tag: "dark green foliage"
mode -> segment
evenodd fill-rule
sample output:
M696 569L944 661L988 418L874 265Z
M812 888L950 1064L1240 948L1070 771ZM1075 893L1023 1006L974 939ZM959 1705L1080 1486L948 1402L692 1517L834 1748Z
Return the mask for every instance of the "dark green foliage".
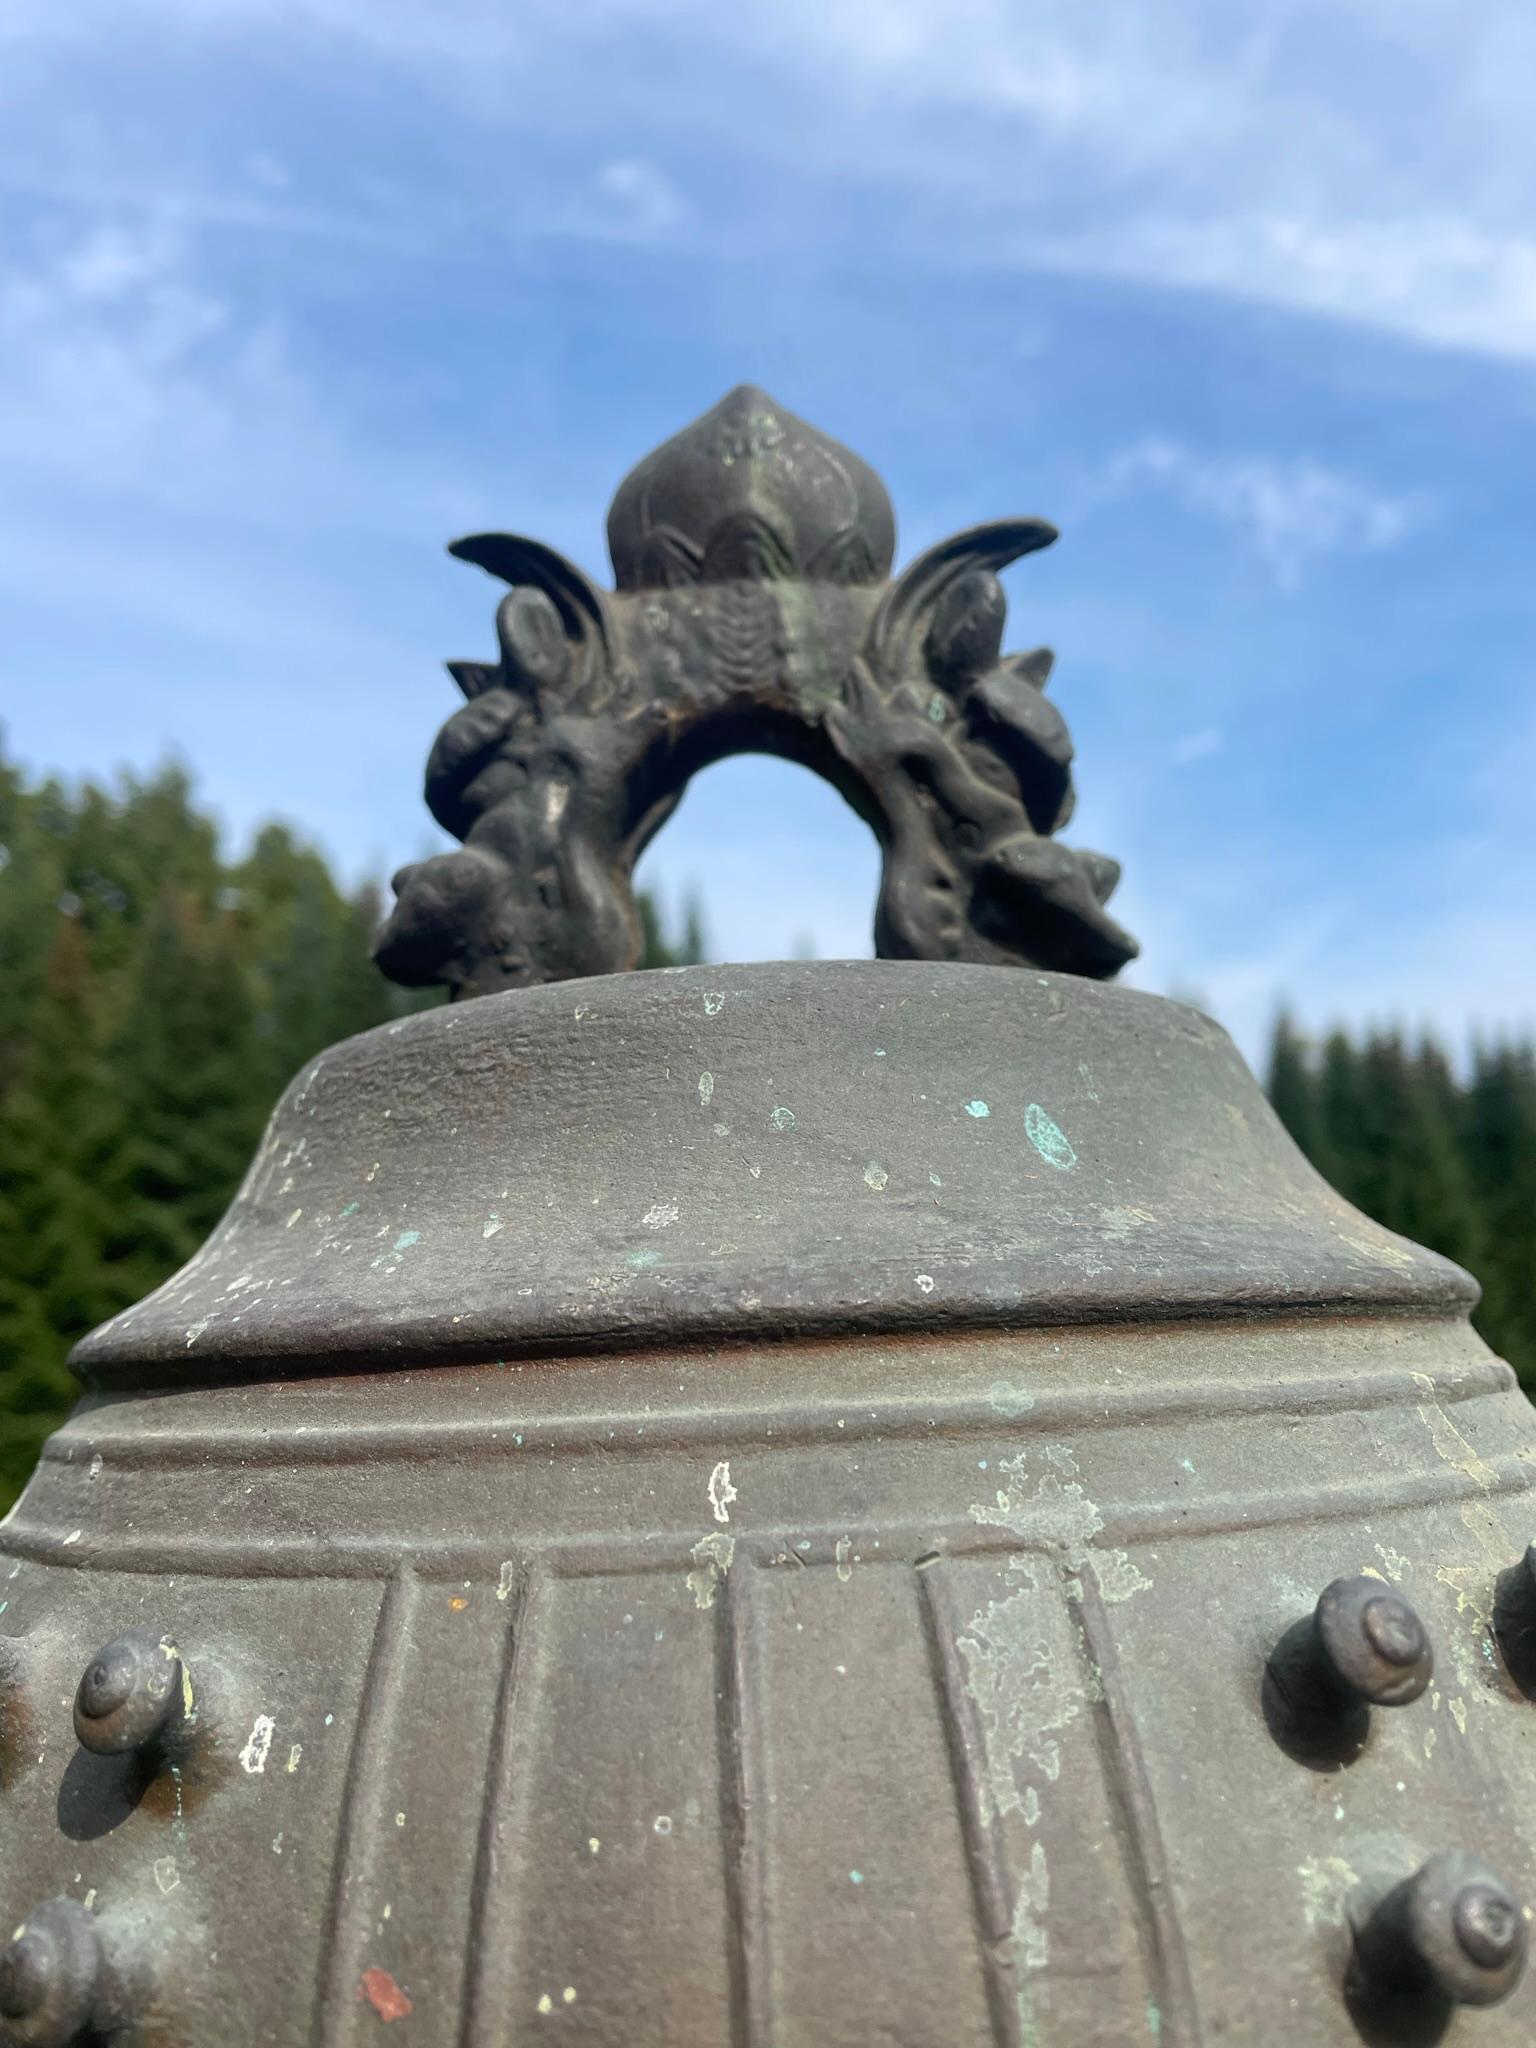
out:
M320 1047L415 1005L383 981L367 959L377 891L340 892L321 857L278 826L263 831L247 859L233 866L221 854L215 825L195 808L187 776L174 767L109 788L29 785L17 767L0 756L0 1508L7 1504L75 1393L63 1360L78 1336L154 1287L193 1252L219 1218L253 1152L272 1102L292 1072Z
M1357 1042L1336 1030L1316 1049L1282 1015L1272 1041L1268 1085L1274 1108L1304 1151L1345 1197L1389 1228L1445 1254L1477 1275L1485 1294L1474 1322L1490 1346L1512 1364L1529 1392L1536 1392L1536 1078L1536 1049L1529 1044L1475 1047L1466 1079L1458 1078L1440 1047L1422 1040L1412 1046L1397 1032L1372 1032Z
M654 900L644 890L637 892L637 905L641 920L644 941L641 966L646 969L699 964L706 960L707 942L702 909L696 897L690 894L684 905L682 933L670 941L663 932L659 910Z
M295 1071L323 1047L438 998L396 989L373 968L368 949L382 911L377 889L340 890L322 856L278 823L264 828L243 860L225 859L214 823L195 808L188 777L173 766L144 781L127 775L113 789L28 782L0 750L0 1512L8 1505L77 1392L63 1362L76 1338L155 1287L194 1252L218 1221L255 1149L272 1103ZM643 895L647 967L693 963L704 954L703 918L690 901L680 938L669 939Z
M10 1082L0 1103L0 1502L7 1499L73 1395L63 1362L68 1346L104 1317L123 1307L162 1275L151 1255L139 1255L133 1240L133 1208L127 1197L127 1123L102 1046L101 994L79 926L66 922L55 933L31 1006L29 1042L10 1048Z

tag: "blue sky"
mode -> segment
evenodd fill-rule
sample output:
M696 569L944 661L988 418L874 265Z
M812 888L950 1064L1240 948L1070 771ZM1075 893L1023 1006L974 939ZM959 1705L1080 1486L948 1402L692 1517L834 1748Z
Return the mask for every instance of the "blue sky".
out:
M29 765L75 773L182 755L237 839L273 813L299 821L350 873L381 872L441 842L418 797L425 749L457 699L440 659L490 653L493 586L441 552L453 535L493 525L535 534L603 573L602 516L628 465L736 382L752 379L868 456L893 490L904 558L947 530L1005 513L1052 517L1063 541L1010 573L1010 646L1055 645L1054 695L1078 739L1081 806L1070 836L1125 860L1117 912L1144 941L1138 984L1200 993L1252 1054L1283 995L1309 1024L1394 1017L1464 1032L1536 1023L1536 581L1529 564L1536 514L1536 10L1517 0L779 0L744 10L699 0L5 0L0 29L0 719ZM798 770L753 759L710 770L647 856L644 874L671 898L696 881L725 956L867 952L875 851L835 795Z

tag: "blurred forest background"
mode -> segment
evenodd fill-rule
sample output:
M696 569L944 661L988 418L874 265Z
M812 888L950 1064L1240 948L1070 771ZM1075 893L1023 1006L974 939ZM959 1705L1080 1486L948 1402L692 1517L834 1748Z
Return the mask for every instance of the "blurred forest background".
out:
M75 1398L64 1358L76 1338L156 1285L190 1256L222 1215L279 1092L299 1066L329 1043L437 999L392 988L371 966L368 946L381 911L378 889L343 890L319 853L279 824L264 829L245 858L229 861L180 768L109 787L32 784L0 749L0 1513L21 1488L43 1440ZM1536 1389L1536 1047L1527 1042L1477 1045L1459 1068L1442 1047L1383 1031L1310 1043L1283 1017L1276 1026L1267 1081L1279 1115L1325 1176L1371 1216L1467 1265L1482 1280L1481 1334ZM670 940L647 900L648 966L703 959L707 945L697 909Z

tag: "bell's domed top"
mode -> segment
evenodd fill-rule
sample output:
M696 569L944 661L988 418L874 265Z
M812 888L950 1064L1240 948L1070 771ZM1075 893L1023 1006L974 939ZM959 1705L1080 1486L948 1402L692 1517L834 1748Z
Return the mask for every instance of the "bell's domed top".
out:
M670 589L694 583L791 578L838 584L876 584L890 575L896 533L891 500L877 475L860 457L782 407L756 387L743 385L641 462L620 485L609 514L607 536L619 590Z

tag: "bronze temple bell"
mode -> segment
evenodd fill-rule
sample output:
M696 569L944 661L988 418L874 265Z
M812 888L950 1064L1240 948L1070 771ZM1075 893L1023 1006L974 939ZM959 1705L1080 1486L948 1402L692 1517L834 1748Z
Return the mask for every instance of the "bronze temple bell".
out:
M496 660L450 664L467 700L432 749L427 801L463 848L404 871L378 954L388 973L469 996L333 1047L294 1080L228 1217L188 1267L77 1350L86 1393L0 1534L0 1931L0 2035L6 2043L649 2048L1084 2048L1533 2042L1536 2005L1521 1980L1536 1859L1536 1417L1468 1324L1472 1282L1345 1205L1290 1144L1225 1034L1191 1008L1111 985L1135 945L1105 911L1117 866L1053 838L1071 813L1070 740L1044 692L1050 654L1002 655L1001 566L1054 537L1034 519L976 527L891 578L891 505L868 467L756 391L741 389L636 469L611 512L612 593L536 541L488 534L454 549L504 579ZM745 748L781 753L826 775L873 827L884 853L875 960L638 972L632 865L700 765Z

